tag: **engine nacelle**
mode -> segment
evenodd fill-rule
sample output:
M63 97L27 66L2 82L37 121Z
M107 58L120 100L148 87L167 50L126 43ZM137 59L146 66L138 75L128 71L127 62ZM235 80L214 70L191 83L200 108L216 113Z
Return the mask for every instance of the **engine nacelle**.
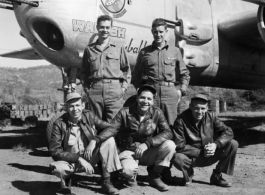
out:
M265 16L265 7L263 6L259 6L258 13L258 29L260 34L263 41L265 42L265 24L264 22L265 18L264 20Z

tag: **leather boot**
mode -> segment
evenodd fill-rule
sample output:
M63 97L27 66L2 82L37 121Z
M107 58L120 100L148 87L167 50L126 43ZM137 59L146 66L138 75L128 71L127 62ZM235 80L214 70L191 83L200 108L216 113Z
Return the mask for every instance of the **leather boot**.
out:
M115 188L111 182L110 181L110 177L105 177L102 184L102 188L104 192L110 195L119 195L119 190Z
M168 191L169 189L169 187L164 183L163 182L160 177L161 177L160 174L152 170L153 171L148 171L149 181L149 185L155 188L160 191Z
M232 183L230 182L228 182L222 178L222 174L219 171L213 170L213 172L210 178L210 184L223 187L231 187L232 185Z

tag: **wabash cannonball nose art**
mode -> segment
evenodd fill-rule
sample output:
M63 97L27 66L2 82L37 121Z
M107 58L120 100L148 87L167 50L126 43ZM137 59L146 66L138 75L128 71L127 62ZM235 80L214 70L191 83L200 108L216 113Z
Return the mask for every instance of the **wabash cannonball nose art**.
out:
M121 11L122 11L123 7L124 9L125 4L125 0L102 0L102 3L107 10L112 13L117 13Z

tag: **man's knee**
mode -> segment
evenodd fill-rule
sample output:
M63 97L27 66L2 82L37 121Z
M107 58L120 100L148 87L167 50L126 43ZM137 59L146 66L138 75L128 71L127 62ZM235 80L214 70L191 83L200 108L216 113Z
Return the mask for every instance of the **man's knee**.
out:
M227 149L228 147L231 152L236 152L238 148L239 145L237 141L233 139L227 144Z
M73 173L74 173L74 166L65 161L56 161L50 164L50 168L52 169L52 174L53 174L60 178L64 178L68 176Z
M138 172L138 164L135 160L129 159L125 159L121 161L122 169L123 167L122 175L125 177L130 179L131 178Z
M174 142L171 140L166 140L161 146L161 147L163 151L164 152L168 153L172 153L173 152L174 154L176 146Z
M233 150L237 150L239 145L237 141L233 139L232 141L231 139L231 145L233 149Z
M115 141L113 137L110 137L110 138L106 140L101 144L100 149L108 149L116 147L116 145Z

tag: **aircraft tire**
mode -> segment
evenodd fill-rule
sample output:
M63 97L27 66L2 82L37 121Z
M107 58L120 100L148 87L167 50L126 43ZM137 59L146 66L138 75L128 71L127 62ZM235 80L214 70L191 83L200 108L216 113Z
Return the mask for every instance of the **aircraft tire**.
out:
M49 150L49 145L51 138L52 131L54 122L65 113L64 109L63 111L61 111L57 113L50 119L46 128L46 132L47 146Z

